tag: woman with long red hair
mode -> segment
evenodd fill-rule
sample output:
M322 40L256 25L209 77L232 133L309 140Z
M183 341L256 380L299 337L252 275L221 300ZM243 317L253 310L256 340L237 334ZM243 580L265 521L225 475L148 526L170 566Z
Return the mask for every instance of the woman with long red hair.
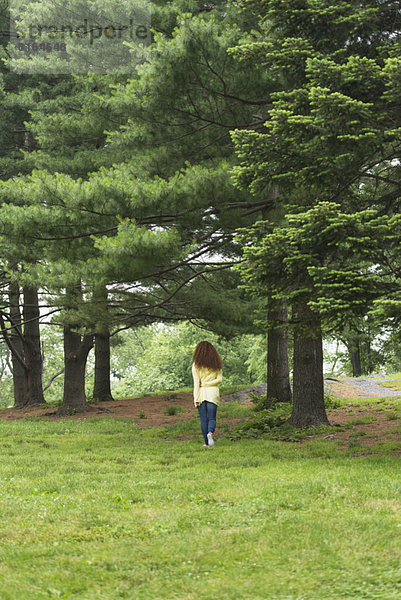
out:
M220 394L218 385L222 382L222 361L215 347L209 341L202 341L197 346L194 352L192 368L192 372L194 384L194 404L198 411L200 418L201 429L205 442L204 446L210 448L214 446L214 439L213 435L216 427L216 421L217 407L220 402Z

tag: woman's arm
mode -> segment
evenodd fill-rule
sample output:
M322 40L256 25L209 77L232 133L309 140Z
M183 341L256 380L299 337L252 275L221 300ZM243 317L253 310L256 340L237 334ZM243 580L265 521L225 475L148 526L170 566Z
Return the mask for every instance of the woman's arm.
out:
M217 374L216 378L212 380L209 380L203 384L201 384L205 386L203 387L212 387L222 382L222 371L219 371Z
M193 390L194 398L194 405L196 406L200 403L195 400L198 398L199 394L200 384L200 380L194 362L192 365L192 371L194 386L194 392Z

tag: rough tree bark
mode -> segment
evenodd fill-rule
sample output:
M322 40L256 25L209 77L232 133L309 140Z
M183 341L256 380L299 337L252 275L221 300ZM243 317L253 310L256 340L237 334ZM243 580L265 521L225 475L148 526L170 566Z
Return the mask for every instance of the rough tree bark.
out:
M108 306L108 291L106 285L101 283L94 288L93 299L98 308L97 312L99 320L96 327L95 342L95 374L93 398L98 401L112 401L113 399L111 392L110 373L110 336Z
M85 387L85 371L88 354L93 346L93 335L82 335L76 331L70 324L64 327L64 382L63 401L57 412L58 415L69 415L87 411L92 409L86 400Z
M14 408L20 408L26 406L28 399L28 389L27 370L25 362L23 337L22 332L22 319L20 309L20 292L18 283L12 281L9 285L9 303L10 307L9 311L10 317L11 327L8 334L10 345L12 364L14 399Z
M277 303L272 300L269 304L268 317L269 323L272 324L268 332L267 353L267 395L268 401L274 398L281 402L292 402L292 397L289 374L288 355L288 334L285 326L287 322L287 307L285 302Z
M329 425L324 402L323 357L322 338L319 318L311 311L306 302L300 302L293 307L293 319L296 324L294 343L293 388L293 408L289 423L298 428L315 425Z
M358 377L362 375L361 355L360 350L360 344L358 339L354 338L347 338L347 345L350 357L352 367L353 377Z
M287 323L287 306L285 301L276 301L270 298L268 308L268 319L270 326L267 337L267 405L270 405L270 400L274 398L281 402L292 402L292 397L289 373L288 356L288 333L285 326ZM262 209L262 218L268 221L272 216L272 210L274 213L274 219L280 220L280 216L277 210L276 202L280 195L279 186L275 185L271 189L266 199L267 204Z
M368 339L366 342L366 368L367 374L371 374L372 373L374 368L372 362L371 341Z
M42 374L43 362L40 342L39 313L38 293L36 289L24 287L23 315L21 317L20 302L20 291L18 283L12 281L9 285L9 313L8 320L11 326L6 329L3 316L1 318L2 333L11 355L14 395L14 408L21 408L45 403L42 386Z
M95 376L93 396L94 400L99 401L110 401L114 400L111 393L110 370L110 334L108 333L97 333L95 336Z
M24 329L24 346L25 360L27 371L27 405L31 406L45 403L43 392L42 374L43 372L43 362L40 339L40 329L39 320L40 314L38 296L37 290L26 285L23 289L24 297L23 311Z

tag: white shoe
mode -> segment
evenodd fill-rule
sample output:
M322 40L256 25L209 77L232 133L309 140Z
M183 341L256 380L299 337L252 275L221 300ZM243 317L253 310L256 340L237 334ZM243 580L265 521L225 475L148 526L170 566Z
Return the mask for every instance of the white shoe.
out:
M209 432L207 435L208 442L208 446L211 447L213 447L215 442L214 443L213 433Z

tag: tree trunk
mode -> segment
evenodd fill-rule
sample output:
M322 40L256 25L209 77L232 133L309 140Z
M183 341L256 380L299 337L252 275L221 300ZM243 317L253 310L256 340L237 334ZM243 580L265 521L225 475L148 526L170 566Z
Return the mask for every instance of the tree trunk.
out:
M362 374L361 358L360 349L360 344L358 339L354 338L348 338L347 342L348 350L349 351L352 368L353 377L360 377Z
M95 336L95 376L93 396L94 400L99 401L112 401L113 399L111 392L110 375L110 334L108 333L97 333Z
M372 357L371 348L371 342L369 338L366 342L366 368L367 374L371 374L373 371Z
M11 327L9 335L9 339L11 347L12 365L14 400L14 408L20 408L26 406L28 398L28 389L27 370L25 365L24 348L22 332L20 305L20 292L18 283L12 281L9 286L9 291L10 317Z
M294 342L293 389L293 408L289 423L295 427L299 428L308 426L329 425L324 402L323 353L321 332L319 318L313 313L305 302L294 305L293 317L297 325Z
M24 288L24 303L23 307L24 327L24 348L27 378L27 397L26 406L39 405L45 403L42 381L43 363L40 340L39 311L38 293L36 289L26 286Z
M287 308L285 302L277 304L272 301L269 306L268 319L271 324L268 334L267 369L267 397L269 402L274 398L280 402L291 402L292 398L289 373L288 356L288 337L287 330L285 326L287 322Z
M71 328L70 324L64 327L64 364L65 368L64 377L64 387L63 400L62 404L57 412L60 415L69 415L87 411L91 409L90 405L86 402L85 385L85 370L88 353L93 346L93 336L82 336Z

